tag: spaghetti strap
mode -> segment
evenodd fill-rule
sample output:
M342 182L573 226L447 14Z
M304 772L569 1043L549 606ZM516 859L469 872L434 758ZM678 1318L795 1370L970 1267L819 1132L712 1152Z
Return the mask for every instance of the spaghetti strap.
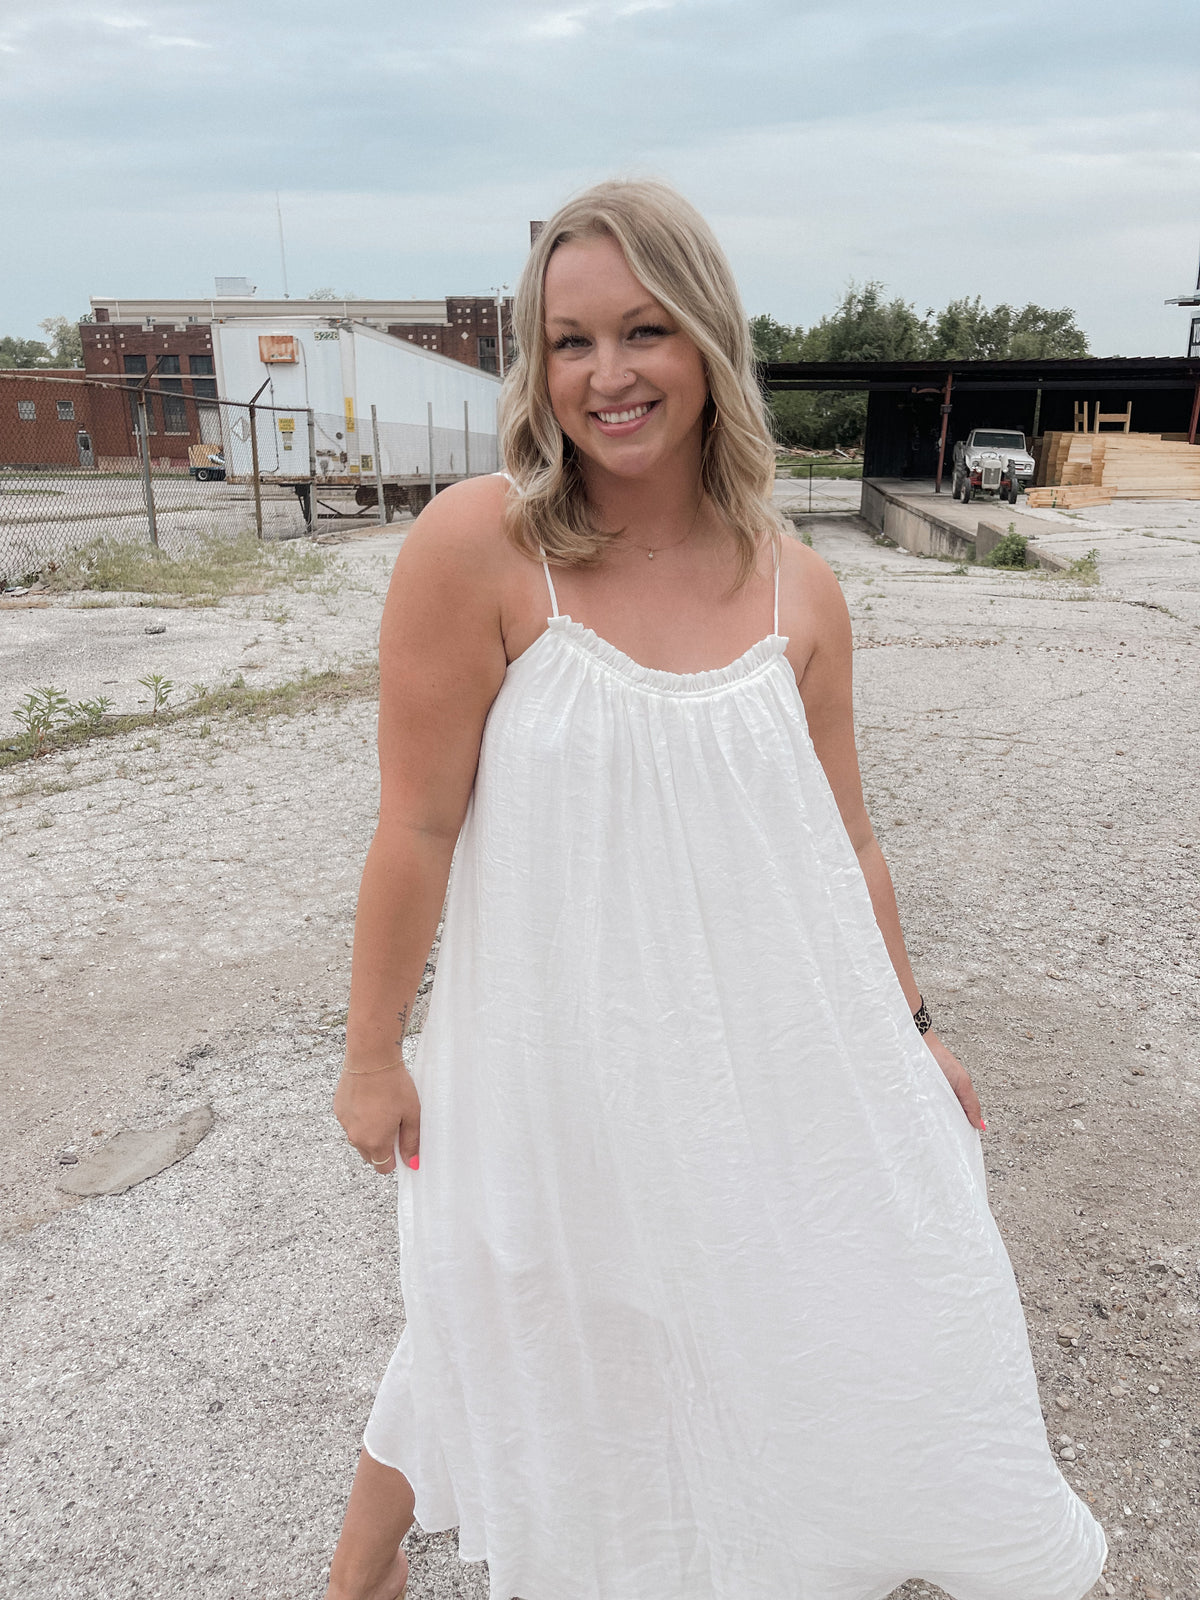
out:
M557 598L548 563L544 558L542 563L547 585L554 619L559 617L559 611Z

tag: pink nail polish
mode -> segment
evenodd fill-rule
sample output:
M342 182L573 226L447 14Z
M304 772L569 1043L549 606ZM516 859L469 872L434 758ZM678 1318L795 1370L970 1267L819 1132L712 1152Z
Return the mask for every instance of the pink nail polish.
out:
M980 1130L982 1131L986 1131L987 1125L985 1121L984 1122L981 1117Z
M407 1163L411 1170L415 1171L419 1169L419 1155L414 1155Z

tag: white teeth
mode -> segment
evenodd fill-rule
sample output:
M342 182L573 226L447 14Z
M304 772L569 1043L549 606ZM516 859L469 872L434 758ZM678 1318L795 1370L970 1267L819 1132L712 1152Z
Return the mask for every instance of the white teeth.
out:
M651 404L647 403L628 410L617 412L596 412L599 421L609 425L632 421L644 416L651 408Z

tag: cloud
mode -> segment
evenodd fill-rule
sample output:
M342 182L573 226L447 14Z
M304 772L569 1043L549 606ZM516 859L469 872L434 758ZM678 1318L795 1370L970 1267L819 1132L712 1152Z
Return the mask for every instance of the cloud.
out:
M22 216L22 252L3 269L13 333L96 292L203 292L210 273L247 271L264 287L278 278L273 191L283 191L292 282L353 282L361 292L443 294L513 278L525 251L526 223L596 176L650 171L676 181L716 219L755 308L804 321L822 312L848 276L879 276L924 306L949 292L1084 305L1103 346L1174 349L1183 337L1155 305L1191 279L1199 172L1194 80L1173 0L1143 0L1135 16L1115 0L1049 6L1006 0L982 8L947 8L941 0L861 0L838 6L803 0L449 0L438 8L360 0L354 27L341 26L318 0L292 0L286 12L221 0L159 0L152 8L45 0L4 31L7 210Z

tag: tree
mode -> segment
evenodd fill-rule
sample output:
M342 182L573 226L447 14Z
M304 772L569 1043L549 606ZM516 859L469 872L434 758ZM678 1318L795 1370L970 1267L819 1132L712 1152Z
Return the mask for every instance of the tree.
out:
M0 368L28 368L52 366L53 359L48 346L41 341L4 336L0 338Z
M1031 303L1018 310L1003 302L988 310L978 296L951 301L933 323L929 352L931 358L1008 360L1083 357L1090 353L1086 334L1077 325L1074 312L1067 308L1047 309Z
M1030 303L1014 314L1007 359L1084 358L1091 352L1086 334L1077 324L1074 312L1068 308L1048 309Z
M83 367L82 342L78 324L70 322L66 317L59 315L45 318L38 325L50 337L53 353L53 364L59 367Z
M780 361L797 359L803 330L800 326L794 328L778 322L768 314L763 313L750 319L750 331L754 356L759 361Z
M837 309L809 329L802 342L801 359L835 361L920 359L926 354L928 343L927 318L918 315L913 305L901 298L884 299L884 284L872 279L861 287L850 281Z
M860 287L851 281L836 310L806 330L778 323L767 313L751 319L750 327L756 355L760 360L867 361L931 359L960 360L978 359L1009 360L1085 357L1089 352L1087 339L1070 308L1049 309L1031 303L1018 310L1004 302L988 309L979 296L954 299L941 311L918 314L914 305L897 296L887 300L883 284L873 279ZM860 444L865 427L867 402L865 393L821 392L775 392L769 405L777 437L781 443L823 448Z

